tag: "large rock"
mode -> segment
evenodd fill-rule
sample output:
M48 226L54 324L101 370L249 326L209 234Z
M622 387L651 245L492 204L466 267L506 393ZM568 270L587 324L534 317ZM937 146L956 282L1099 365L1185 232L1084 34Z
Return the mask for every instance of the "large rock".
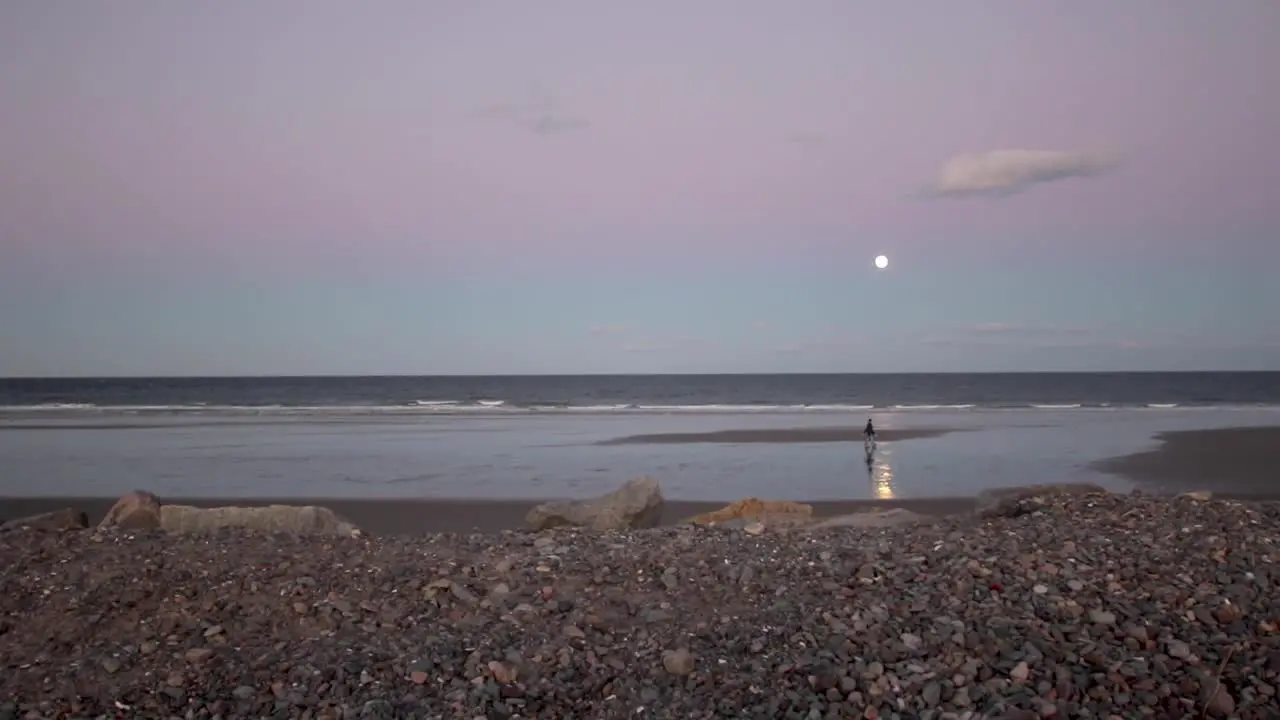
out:
M902 508L891 508L850 514L823 519L810 526L809 529L816 530L832 528L880 528L919 522L926 518L921 515Z
M258 507L239 507L231 506L208 508L178 505L164 505L161 510L161 528L169 532L184 533L203 533L225 528L240 528L266 532L300 535L321 535L348 537L359 536L360 530L328 508L316 506L271 505Z
M656 526L661 518L664 502L659 482L651 477L641 477L629 481L613 492L589 500L548 502L535 506L526 514L526 521L536 531L562 526L587 527L598 530L642 529Z
M0 524L0 532L24 528L35 530L48 531L82 530L88 528L88 518L86 513L72 508L64 509L13 520Z
M748 497L734 502L718 510L702 514L692 518L688 521L700 525L719 525L746 520L759 521L769 525L786 525L806 522L812 517L813 509L811 505L787 501L763 500L753 497Z
M978 515L988 518L1017 516L1030 511L1030 507L1027 502L1035 498L1061 495L1108 494L1106 489L1090 483L1065 483L1055 484L1051 483L1003 488L995 488L982 491L975 500L975 511Z
M161 503L155 495L146 491L136 490L119 499L109 510L103 520L99 523L99 527L127 530L141 530L158 529L161 524Z

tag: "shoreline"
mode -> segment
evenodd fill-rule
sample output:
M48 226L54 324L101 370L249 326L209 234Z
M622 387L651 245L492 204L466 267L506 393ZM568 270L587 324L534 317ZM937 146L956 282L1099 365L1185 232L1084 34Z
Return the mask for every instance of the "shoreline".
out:
M736 429L704 432L680 432L630 435L597 442L596 445L675 444L719 443L726 444L775 444L853 442L861 443L863 439L862 427L859 423L856 427L847 425L819 427ZM877 442L890 442L934 438L962 430L952 428L921 428L917 429L877 429Z

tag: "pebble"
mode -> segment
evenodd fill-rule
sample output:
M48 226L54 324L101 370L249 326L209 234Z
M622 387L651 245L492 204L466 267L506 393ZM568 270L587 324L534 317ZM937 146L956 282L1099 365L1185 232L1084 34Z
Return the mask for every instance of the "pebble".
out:
M676 675L689 675L694 671L695 663L692 653L686 649L677 649L664 652L662 657L663 665L667 672Z
M1117 622L1115 614L1108 611L1100 610L1089 610L1089 618L1090 622L1100 625L1113 625Z
M200 537L154 533L17 533L0 538L0 695L4 717L305 717L315 720L392 717L688 717L945 719L1214 717L1256 720L1280 717L1280 573L1279 504L1220 501L1171 502L1152 496L1046 494L996 517L956 516L901 527L763 531L689 527L602 533L564 528L539 533L459 534L396 538L322 539L223 531Z

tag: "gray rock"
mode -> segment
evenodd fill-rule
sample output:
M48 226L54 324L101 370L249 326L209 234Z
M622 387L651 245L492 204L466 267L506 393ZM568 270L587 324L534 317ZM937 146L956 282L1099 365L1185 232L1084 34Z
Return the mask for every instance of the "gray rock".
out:
M833 531L820 537L804 532L767 532L757 537L688 524L619 534L571 531L381 537L367 542L223 529L214 535L147 533L13 533L0 535L0 586L11 611L0 618L0 717L403 717L518 717L947 718L1238 718L1245 720L1280 718L1280 649L1276 644L1273 558L1280 525L1280 503L1174 501L1170 498L1067 494L1037 497L1035 520L957 515L911 525Z
M1209 716L1226 718L1234 715L1236 708L1236 703L1234 698L1228 690L1222 683L1216 680L1210 680L1204 694L1203 705Z
M1115 613L1098 609L1094 609L1089 611L1088 615L1091 623L1102 625L1114 625L1117 620Z
M1028 509L1022 504L1029 499L1043 496L1066 495L1079 495L1099 493L1106 494L1107 490L1097 485L1085 483L1065 483L1061 484L1042 484L988 489L981 492L975 500L975 512L983 518L1011 517L1022 514Z
M57 532L61 531L86 529L89 525L87 514L72 508L64 509L13 520L6 522L0 526L0 532L24 528L33 530Z
M169 532L186 533L206 533L225 528L240 528L258 531L296 535L319 535L351 537L360 535L359 529L327 508L316 506L271 505L260 507L233 507L198 508L192 506L166 505L161 508L161 528Z
M526 516L526 521L534 530L543 530L563 526L588 527L597 530L617 530L650 528L657 525L661 517L664 502L659 482L648 476L629 481L613 492L588 500L551 502L538 505L531 509Z

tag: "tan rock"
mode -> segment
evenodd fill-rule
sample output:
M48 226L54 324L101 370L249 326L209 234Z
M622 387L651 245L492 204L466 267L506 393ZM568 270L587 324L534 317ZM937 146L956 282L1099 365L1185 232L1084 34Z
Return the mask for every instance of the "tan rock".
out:
M661 518L664 502L659 482L655 478L641 477L629 481L614 491L592 499L572 501L557 501L540 504L531 509L526 516L526 521L535 531L564 526L588 527L597 530L615 530L648 528L656 526Z
M64 509L13 520L3 523L0 527L0 532L24 528L43 531L53 531L80 530L88 527L88 519L86 513L72 508Z
M787 521L807 520L812 517L813 509L811 505L787 501L763 500L753 497L749 497L734 502L721 509L693 517L688 521L700 525L714 525L739 520L755 520L770 524L777 522L782 525Z
M518 669L514 666L497 661L489 661L488 667L496 682L501 685L509 685L515 682L518 676Z
M295 535L320 535L350 537L360 535L359 529L328 508L317 506L272 505L257 507L240 507L230 506L207 508L177 505L164 505L161 510L161 528L169 532L184 533L203 533L225 528L241 528L259 531Z
M1177 497L1201 502L1205 502L1211 500L1213 496L1212 491L1202 490L1194 491L1181 493Z
M109 510L98 527L126 530L139 530L158 529L161 524L161 503L155 495L146 491L136 490L119 499Z
M690 675L695 669L696 663L694 655L687 649L683 648L673 650L665 651L662 656L663 665L666 671L672 675L685 676Z

